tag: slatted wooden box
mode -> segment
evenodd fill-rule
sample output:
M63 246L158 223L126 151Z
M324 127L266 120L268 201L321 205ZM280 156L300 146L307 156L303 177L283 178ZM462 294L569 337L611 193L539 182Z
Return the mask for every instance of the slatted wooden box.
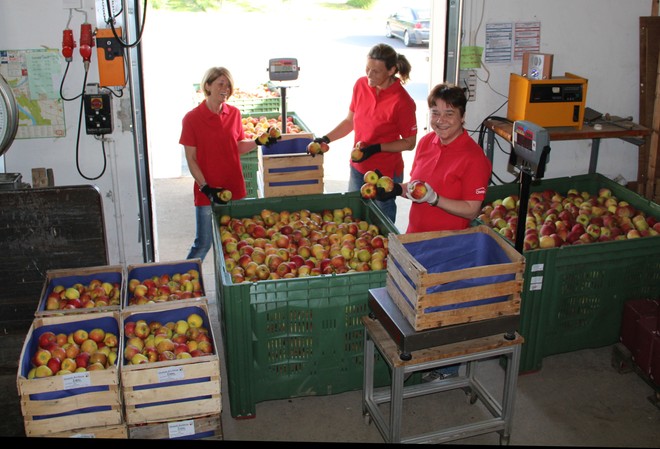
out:
M221 417L220 413L212 415L182 420L177 420L157 423L129 426L128 433L130 439L200 439L223 440Z
M269 148L261 147L259 154L259 163L260 185L262 192L262 197L266 198L271 197L303 195L308 194L322 194L324 189L323 155L319 154L314 157L306 153L306 148L313 138L313 134L284 134L279 142Z
M194 305L188 303L170 302L161 304L151 310L132 311L127 309L122 312L122 326L143 319L149 323L157 321L163 324L181 319L185 319L194 312L203 318L203 324L212 338L214 350L213 354L190 358L161 361L132 365L122 359L121 370L121 383L126 422L129 426L134 425L188 419L221 413L221 384L220 365L215 337L209 318L207 302L199 302ZM126 344L124 337L122 345Z
M412 327L417 331L517 314L520 312L522 282L525 265L525 258L488 226L480 225L460 231L442 231L399 235L389 234L388 274L386 283L387 291Z
M120 426L124 424L119 383L119 367L118 363L104 370L91 371L39 378L28 379L28 373L31 368L31 359L38 346L38 339L46 331L68 334L78 329L89 331L98 327L119 336L119 312L100 312L92 315L86 314L52 317L36 317L26 337L20 357L17 378L17 385L24 421L26 437L40 437L53 436L63 432L87 434L100 426ZM120 347L117 360L122 357Z
M122 265L104 265L99 266L48 270L37 309L35 313L35 317L69 315L82 313L119 311L123 300L122 296L124 289L124 271ZM82 285L83 291L78 300L79 307L73 308L53 309L48 297L52 294L55 288L68 288L77 284ZM98 290L99 286L103 290Z
M58 432L48 435L49 438L84 438L107 439L129 439L128 426L125 424L117 424L119 425L99 426L82 429L69 430Z

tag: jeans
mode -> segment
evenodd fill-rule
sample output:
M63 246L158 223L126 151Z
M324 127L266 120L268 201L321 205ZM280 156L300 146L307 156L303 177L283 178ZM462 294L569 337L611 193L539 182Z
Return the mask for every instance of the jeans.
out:
M212 206L195 206L196 228L196 236L194 241L186 258L189 259L199 258L203 261L212 246L213 241L212 232Z
M377 207L389 218L392 223L395 223L397 211L396 198L392 198L392 199L384 201L373 200ZM349 192L355 191L359 191L364 182L364 174L355 169L353 166L350 166L350 173L348 189ZM394 183L403 183L403 175L393 177Z

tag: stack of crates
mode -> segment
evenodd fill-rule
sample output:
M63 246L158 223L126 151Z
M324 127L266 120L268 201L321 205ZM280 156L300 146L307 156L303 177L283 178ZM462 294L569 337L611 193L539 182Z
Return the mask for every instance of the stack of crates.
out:
M361 318L369 313L368 304L368 290L385 286L386 270L360 272L249 282L234 284L225 265L219 230L219 219L224 215L239 218L250 217L266 209L278 212L306 210L313 211L350 207L354 217L362 219L378 226L381 234L399 233L396 228L371 201L363 200L357 192L335 194L290 196L259 199L247 202L232 202L214 210L214 235L216 276L220 309L219 314L224 346L231 414L235 418L255 417L256 403L267 400L339 393L363 388L364 332ZM383 385L389 382L389 372L385 360L379 359L376 365L376 384Z
M525 251L526 266L522 294L520 334L526 339L522 349L520 368L521 372L541 370L543 357L582 349L601 347L617 343L625 302L631 299L657 297L660 292L660 237L649 237ZM660 217L660 206L646 199L600 174L590 174L537 181L531 184L531 192L549 189L565 194L571 188L596 194L600 188L609 188L614 196L653 217ZM519 193L519 185L489 186L485 203Z

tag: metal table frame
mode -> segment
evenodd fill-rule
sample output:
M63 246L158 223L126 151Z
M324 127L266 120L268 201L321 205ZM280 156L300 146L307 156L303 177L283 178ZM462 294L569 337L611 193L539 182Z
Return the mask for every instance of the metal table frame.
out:
M363 414L369 421L373 420L386 443L435 443L451 441L491 432L500 432L500 444L508 444L511 431L521 345L524 340L517 332L512 340L502 335L497 335L414 351L410 360L401 360L398 348L380 322L370 317L363 317L365 358L364 365ZM479 398L492 415L490 419L407 437L401 437L402 412L404 399L450 390L462 388L469 394L471 405ZM477 362L497 356L506 356L504 383L501 404L477 378ZM439 381L403 386L408 374L463 362L467 363L466 375ZM390 386L374 390L374 365L376 347L391 369L392 381ZM390 403L389 424L378 405Z

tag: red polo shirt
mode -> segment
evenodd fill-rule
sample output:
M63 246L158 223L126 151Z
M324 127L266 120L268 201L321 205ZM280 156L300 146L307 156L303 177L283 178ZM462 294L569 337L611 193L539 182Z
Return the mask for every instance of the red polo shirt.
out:
M388 143L417 134L416 115L416 104L398 79L389 87L376 94L376 88L368 86L368 77L364 76L357 80L354 86L350 109L354 115L354 143L362 142L368 145ZM383 175L392 177L403 174L404 164L401 152L391 153L382 152L374 155L363 162L358 163L351 161L351 165L362 173L372 170L379 169Z
M206 105L206 101L203 102L184 116L182 123L182 130L179 142L181 145L196 147L198 164L204 175L207 184L212 187L229 189L232 193L232 199L243 199L246 195L246 190L238 148L238 141L245 139L242 123L240 110L226 103L219 114L213 113ZM207 196L199 191L198 187L194 183L194 200L195 206L202 206L211 204Z
M410 176L411 181L416 179L425 181L441 196L452 199L473 200L484 201L492 169L492 165L481 147L465 131L449 145L443 145L434 132L430 132L420 139L417 145ZM407 233L447 230L460 230L468 227L471 220L452 215L438 207L433 207L427 203L417 203L413 202L410 211Z

